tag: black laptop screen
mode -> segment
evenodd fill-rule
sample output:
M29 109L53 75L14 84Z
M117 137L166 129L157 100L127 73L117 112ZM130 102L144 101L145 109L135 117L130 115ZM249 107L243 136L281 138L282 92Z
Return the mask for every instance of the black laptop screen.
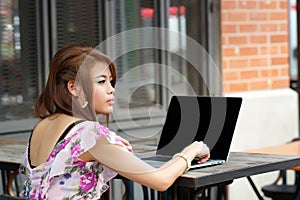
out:
M182 149L194 141L204 141L209 147L211 151L211 158L216 159L222 159L226 160L230 147L239 112L242 100L240 97L219 97L197 96L173 96L170 103L158 146L157 150L157 154L162 155L173 155L178 152L182 151Z

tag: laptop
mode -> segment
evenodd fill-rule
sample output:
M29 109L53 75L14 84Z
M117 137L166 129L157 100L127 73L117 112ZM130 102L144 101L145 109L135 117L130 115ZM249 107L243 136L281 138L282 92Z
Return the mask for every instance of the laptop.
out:
M231 144L242 101L242 97L189 96L172 96L167 113L165 122L163 126L161 134L156 151L156 155L142 158L147 163L155 167L159 167L172 158L173 155L183 150L183 149L194 141L202 141L210 148L210 159L203 163L198 163L197 159L193 159L191 169L226 163L228 158Z

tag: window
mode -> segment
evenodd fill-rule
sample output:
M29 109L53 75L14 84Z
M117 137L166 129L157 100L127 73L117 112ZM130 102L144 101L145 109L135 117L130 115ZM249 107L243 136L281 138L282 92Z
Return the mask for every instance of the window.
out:
M39 82L37 60L37 43L36 26L35 3L31 0L20 1L14 0L2 0L0 6L0 24L1 28L0 37L0 72L0 120L1 128L0 132L10 132L19 131L19 129L26 129L26 126L16 127L16 120L22 125L30 119L33 118L33 108L34 100L38 94Z
M289 0L289 48L290 56L289 54L290 70L290 76L291 88L296 89L297 89L298 85L298 63L297 54L298 50L297 21L297 1L295 0Z
M129 31L133 29L158 26L158 25L155 19L156 15L155 9L153 1L128 1L119 0L106 3L112 8L111 13L106 19L111 26L106 31L108 38L111 37L113 42L108 41L105 50L108 55L113 58L117 66L117 73L118 81L116 91L117 105L114 107L118 110L117 114L119 115L123 112L125 115L129 110L131 115L137 117L149 117L144 115L147 108L159 103L159 97L157 88L159 80L158 72L155 66L159 61L159 54L157 49L151 48L142 48L145 46L151 46L156 37L151 30L147 31L143 30ZM122 115L117 119L124 119L129 116ZM128 31L127 33L123 32Z
M95 46L99 44L100 50L112 57L117 65L118 80L116 113L121 115L112 119L124 120L131 119L147 119L151 111L151 117L164 115L171 95L176 94L191 94L191 90L199 94L207 94L208 89L202 79L206 79L215 88L220 88L220 83L216 81L214 72L206 60L191 49L191 45L185 36L179 33L186 34L208 51L213 60L220 66L220 17L220 0L191 1L175 0L166 1L154 0L107 0L103 1L97 0L86 1L82 0L75 1L69 0L41 1L29 0L2 0L0 6L0 23L1 29L0 38L1 42L0 51L0 105L1 111L0 116L1 132L13 132L29 130L36 120L33 115L33 105L35 100L45 84L50 60L56 51L67 43L82 42ZM196 70L188 60L189 55L194 55L200 65ZM157 32L158 28L168 28L171 32ZM112 38L119 38L113 43L104 43ZM129 37L122 37L125 32L132 33ZM213 36L213 40L208 38ZM15 126L16 122L20 126Z
M51 40L53 45L52 44L53 53L54 53L65 45L71 43L79 42L94 46L98 45L100 40L100 24L99 15L103 12L99 11L99 6L100 1L94 0L90 1L80 0L72 1L74 0L56 0L54 5L51 6L52 9L50 13L53 27L52 32L52 36Z
M182 1L178 0L166 1L155 1L136 0L128 1L117 0L113 1L106 1L106 8L110 8L108 14L105 19L110 26L106 31L107 38L114 38L105 46L107 54L114 58L117 64L119 81L117 87L116 93L118 110L114 116L119 120L129 118L147 118L151 109L152 115L156 110L160 116L162 107L166 108L171 95L204 94L208 94L209 90L213 91L213 95L221 94L220 80L214 78L214 72L220 69L220 30L219 1ZM191 45L191 38L189 41L185 35L189 35L195 42L199 43L203 51L214 52L210 55L207 54L200 56L200 52L192 52ZM202 63L195 67L187 60L190 55L194 55L193 59L197 59L197 63ZM154 27L167 28L172 31L161 32L147 27ZM212 64L212 60L216 62L219 68L212 70ZM209 35L216 35L213 41L208 41Z

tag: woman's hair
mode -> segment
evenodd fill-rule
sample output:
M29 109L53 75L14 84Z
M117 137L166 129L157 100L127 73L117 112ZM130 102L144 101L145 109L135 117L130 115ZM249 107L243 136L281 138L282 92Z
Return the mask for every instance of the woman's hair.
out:
M94 91L90 71L93 66L98 62L102 62L107 63L108 66L112 75L113 83L114 88L116 81L116 70L115 65L110 58L103 54L99 51L89 46L82 44L71 44L64 47L57 52L50 63L50 70L47 82L45 87L41 94L35 102L35 112L36 116L43 119L49 115L56 113L63 113L68 115L81 117L90 120L96 120L96 114L94 110ZM81 108L79 101L68 91L68 81L73 81L80 85L84 94L85 100L89 103L85 108Z

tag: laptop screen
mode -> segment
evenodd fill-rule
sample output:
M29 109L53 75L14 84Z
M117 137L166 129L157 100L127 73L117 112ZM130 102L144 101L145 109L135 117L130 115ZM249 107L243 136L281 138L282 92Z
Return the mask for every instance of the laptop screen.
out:
M230 147L238 116L242 101L242 98L238 97L220 97L198 96L173 96L171 99L166 118L158 145L157 154L162 155L167 155L171 156L180 151L195 140L202 141L207 144L211 152L211 159L221 159L226 160L228 156Z

